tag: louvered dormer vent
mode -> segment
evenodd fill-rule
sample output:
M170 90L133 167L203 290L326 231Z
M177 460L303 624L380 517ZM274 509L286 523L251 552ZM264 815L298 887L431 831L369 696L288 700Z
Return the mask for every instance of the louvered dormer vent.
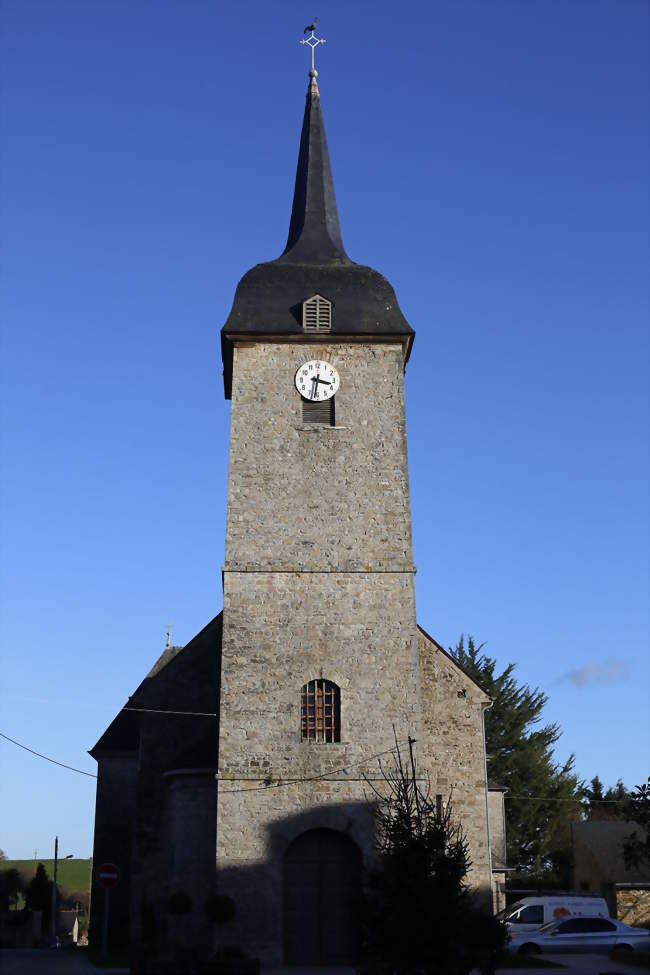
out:
M303 329L307 331L331 331L332 303L320 295L317 294L303 302Z

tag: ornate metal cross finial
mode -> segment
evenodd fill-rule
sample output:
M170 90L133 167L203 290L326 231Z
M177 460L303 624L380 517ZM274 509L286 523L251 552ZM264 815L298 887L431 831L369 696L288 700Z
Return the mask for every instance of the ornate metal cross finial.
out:
M309 37L305 38L300 41L301 44L310 46L311 52L311 68L312 72L315 71L314 54L315 49L318 45L326 43L325 38L317 38L315 35L315 31L318 19L319 18L315 17L313 23L304 28L304 34L310 33Z

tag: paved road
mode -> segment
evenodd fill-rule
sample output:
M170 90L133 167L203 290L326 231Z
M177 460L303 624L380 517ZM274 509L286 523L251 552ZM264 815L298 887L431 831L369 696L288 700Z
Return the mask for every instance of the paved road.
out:
M88 975L92 973L100 975L123 975L128 969L98 969L89 962L84 951L73 949L45 950L28 949L20 950L2 949L0 953L0 975Z
M83 951L63 950L0 950L0 975L91 975L125 975L127 969L97 969L88 961ZM611 961L602 955L588 955L574 954L541 956L565 966L564 971L584 975L640 975L642 968ZM354 975L354 969L336 969L292 968L266 970L264 975ZM543 969L514 969L498 968L498 975L540 975ZM558 975L562 975L562 970L558 969ZM548 969L549 974L554 970Z
M643 970L637 966L632 966L611 961L604 955L583 955L579 954L567 955L553 955L539 956L545 959L563 965L565 969L522 969L497 968L498 975L541 975L546 970L551 975L556 970L558 975L577 973L581 975L641 975ZM296 968L276 969L263 969L263 975L355 975L355 970L351 968ZM477 971L472 975L478 975Z
M565 969L525 969L497 968L498 975L541 975L546 970L551 975L556 970L558 975L577 973L581 975L641 975L642 969L637 966L631 966L611 961L604 955L583 955L579 954L569 955L553 955L539 956L550 961L563 965ZM355 975L355 970L351 968L292 968L283 969L281 968L263 969L263 975ZM478 975L477 971L472 975Z
M556 970L558 975L577 973L581 975L640 975L643 970L637 966L632 966L611 961L604 955L583 955L579 954L569 955L553 955L539 956L545 959L563 965L565 969L525 969L497 968L498 975L541 975L546 970L551 975ZM355 975L355 970L351 968L293 968L281 969L263 969L263 975ZM472 975L478 975L477 971Z
M516 969L499 967L497 971L498 975L541 975L545 970L551 975L556 970L558 975L573 973L580 973L580 975L641 975L643 969L623 963L612 961L602 954L579 954L552 954L535 956L563 966L563 969Z
M639 975L644 970L639 967L608 959L606 955L598 954L551 954L539 956L562 965L572 972L579 972L583 975L620 975ZM553 970L548 969L549 973Z

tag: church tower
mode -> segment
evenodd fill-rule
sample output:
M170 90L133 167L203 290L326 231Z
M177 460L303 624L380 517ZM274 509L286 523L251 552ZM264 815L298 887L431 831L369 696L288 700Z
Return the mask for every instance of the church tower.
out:
M392 288L382 274L349 260L342 243L316 73L310 72L288 239L284 253L274 261L255 266L241 279L222 337L225 392L232 402L225 561L218 783L217 870L219 889L234 897L256 954L274 961L336 963L352 958L354 934L344 921L361 863L372 851L369 789L362 777L378 775L377 755L394 747L393 727L400 741L419 737L418 636L416 621L403 379L414 333L402 315ZM339 864L329 878L322 875L325 862Z
M111 896L110 920L104 917L105 896L96 870L93 879L90 944L101 945L105 919L111 947L128 940L133 973L174 972L188 953L208 959L214 948L215 892L233 898L236 916L219 927L219 945L235 945L266 963L332 965L354 962L359 944L354 907L373 848L372 780L383 781L378 760L391 764L395 743L415 739L418 765L436 796L453 798L453 814L466 831L473 867L468 881L488 896L506 876L490 855L483 715L490 698L416 622L404 399L404 373L414 337L388 281L374 269L352 262L343 248L316 75L312 67L306 101L287 246L279 259L254 266L241 280L221 335L225 394L232 401L225 558L223 566L223 610L182 647L168 646L90 752L99 764L93 862L117 864L122 880Z

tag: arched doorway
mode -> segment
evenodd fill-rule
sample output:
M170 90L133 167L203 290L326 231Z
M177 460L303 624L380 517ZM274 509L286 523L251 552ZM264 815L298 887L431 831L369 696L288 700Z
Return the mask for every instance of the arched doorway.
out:
M359 935L357 904L361 889L361 854L355 843L342 833L328 829L317 829L303 833L287 849L284 859L284 933L285 961L290 964L348 964L354 961L358 953Z

